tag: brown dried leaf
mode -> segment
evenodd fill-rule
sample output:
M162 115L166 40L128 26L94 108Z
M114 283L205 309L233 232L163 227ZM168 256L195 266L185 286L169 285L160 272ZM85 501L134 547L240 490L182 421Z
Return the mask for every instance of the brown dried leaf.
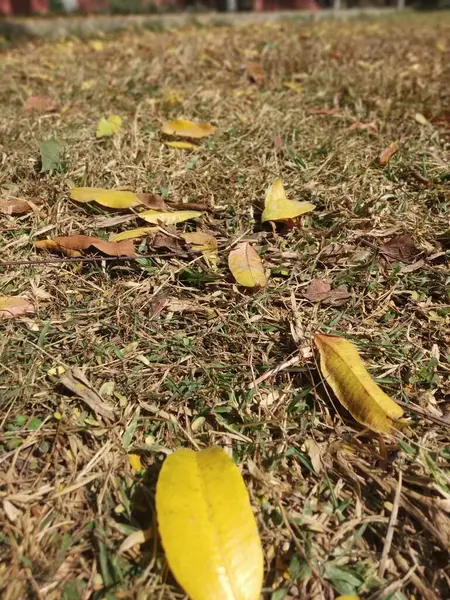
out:
M34 112L38 112L42 113L47 112L51 112L57 110L57 105L55 101L50 98L46 97L38 96L30 96L24 103L24 108L28 113Z
M179 237L175 228L170 228L166 226L165 231L159 231L152 236L149 243L152 249L166 249L179 256L186 256L185 241Z
M303 295L306 299L312 302L321 302L335 306L343 306L351 296L351 293L346 290L344 286L334 289L332 289L330 284L318 279L313 279L306 290Z
M377 128L376 121L366 122L361 122L357 121L349 126L347 129L348 131L357 130L368 130L373 133L377 133Z
M151 194L143 193L137 193L136 195L139 201L145 206L149 209L165 211L169 210L168 206L160 195L155 193Z
M393 155L397 152L399 145L399 140L396 140L393 142L379 154L379 161L382 166L383 166L387 165Z
M402 234L393 238L379 247L380 252L388 262L409 262L414 257L418 255L420 251L415 245L411 237L406 234Z
M33 303L26 299L19 296L0 296L0 321L10 319L28 314L34 314L35 310Z
M90 407L92 411L108 420L113 420L115 411L113 407L104 401L102 397L98 393L92 386L84 374L82 370L77 367L75 367L65 372L60 378L59 383L72 392L86 403Z
M19 198L0 198L0 213L9 215L16 214L22 214L30 211L35 209L37 205L42 204L43 200L38 197L33 197L29 199Z
M265 74L264 70L260 64L256 62L249 62L247 65L247 75L250 81L260 86L264 84Z
M57 252L61 252L69 256L79 256L81 251L92 247L109 256L118 256L135 257L135 248L132 240L126 240L119 242L106 241L96 237L84 235L76 235L65 237L58 237L48 240L42 240L35 243L35 248L42 249L53 250Z

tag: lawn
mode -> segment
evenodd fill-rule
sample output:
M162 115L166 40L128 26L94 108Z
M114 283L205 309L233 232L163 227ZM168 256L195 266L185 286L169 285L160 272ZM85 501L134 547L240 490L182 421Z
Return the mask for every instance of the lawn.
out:
M368 599L446 599L450 597L450 408L450 280L449 263L450 167L450 15L446 13L343 23L284 22L242 27L195 27L162 31L145 30L104 37L6 45L0 53L0 197L41 198L23 215L1 215L0 293L29 299L37 312L1 322L0 348L0 589L3 600L46 599L180 599L185 597L169 572L157 533L154 508L155 483L164 458L179 446L198 449L216 444L228 450L242 471L257 519L265 555L264 599L332 599L347 592ZM160 195L171 207L201 208L202 217L177 225L177 233L202 230L218 238L219 261L216 267L201 255L155 244L155 235L136 240L138 259L102 260L96 251L84 253L91 261L75 261L35 248L35 242L57 236L94 235L106 240L113 234L144 224L129 210L114 211L94 203L81 204L70 200L70 187L90 186ZM319 331L346 337L356 345L376 383L403 407L411 425L396 437L376 435L359 425L340 405L321 377L312 335ZM289 199L311 202L317 207L292 226L261 224L266 189L280 175ZM227 253L243 240L256 247L269 277L265 288L250 291L236 284L228 269ZM216 126L216 134L199 141L200 150L170 148L160 128L165 121L182 117ZM103 417L63 383L73 367L82 369L94 396L115 409ZM41 143L52 137L64 149L53 170L42 170ZM98 119L113 115L122 117L121 134L96 139ZM341 299L310 294L313 279L349 293ZM23 103L31 96L49 97L56 105L53 111L26 111ZM398 140L398 149L383 166L380 153ZM130 534L144 529L146 543L130 544Z

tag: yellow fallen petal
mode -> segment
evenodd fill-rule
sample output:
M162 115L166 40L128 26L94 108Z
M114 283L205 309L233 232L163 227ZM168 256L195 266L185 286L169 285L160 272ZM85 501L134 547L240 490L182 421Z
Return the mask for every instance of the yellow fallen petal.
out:
M301 202L288 200L285 194L283 183L281 177L277 177L269 188L265 201L265 207L261 218L261 222L272 221L287 220L294 219L301 215L314 210L315 205L308 202Z
M178 149L191 150L200 150L200 146L193 144L189 142L177 141L173 141L171 142L166 142L166 145L170 147Z
M400 425L398 421L404 414L402 408L381 390L368 373L354 345L344 338L322 334L314 334L314 341L320 353L320 370L326 382L332 389L338 399L358 422L375 432L390 433Z
M198 211L174 211L170 212L166 211L160 211L150 210L139 213L138 217L150 223L159 224L171 225L183 222L192 219L198 218L203 214Z
M243 242L229 253L228 262L230 270L238 284L247 287L265 287L267 280L261 259L255 249L247 242Z
M175 577L192 600L259 600L262 586L263 572L263 555L256 524L245 485L237 467L222 449L214 447L198 452L186 449L180 449L166 459L158 479L156 491L156 510L162 543L170 567Z
M188 120L179 119L174 121L166 122L162 128L162 132L167 135L174 135L183 137L200 138L215 134L216 128L208 123L195 123Z

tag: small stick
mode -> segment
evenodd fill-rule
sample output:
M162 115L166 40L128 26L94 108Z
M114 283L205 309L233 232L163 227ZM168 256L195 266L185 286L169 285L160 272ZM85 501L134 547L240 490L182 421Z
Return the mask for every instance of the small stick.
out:
M83 262L90 263L90 262L134 260L152 258L165 258L175 256L177 255L169 252L164 254L160 254L138 255L134 257L120 256L104 256L86 257L66 257L25 260L14 260L8 261L0 260L0 265L5 267L23 265L41 265L66 263L77 262Z
M387 567L387 563L392 543L395 528L397 521L402 485L402 471L399 470L398 484L396 490L390 519L380 562L378 573L379 578L383 578Z
M254 388L267 379L272 376L287 368L295 365L300 362L300 356L295 356L290 359L282 363L270 370L266 372L258 378L251 383L248 387L249 390Z

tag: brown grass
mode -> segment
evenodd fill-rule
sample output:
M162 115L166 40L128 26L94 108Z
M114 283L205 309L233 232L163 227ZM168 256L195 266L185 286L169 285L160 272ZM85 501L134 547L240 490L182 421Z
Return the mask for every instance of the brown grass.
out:
M86 185L162 193L171 201L205 203L210 208L198 226L219 238L221 262L215 274L199 258L164 257L101 263L0 266L0 292L33 298L39 308L36 317L3 322L1 342L0 520L0 587L3 600L101 598L180 598L184 596L169 574L156 532L153 508L154 483L165 455L180 445L198 449L215 443L231 450L246 479L260 527L266 558L265 598L332 598L342 593L357 593L363 598L449 598L450 501L448 412L449 374L449 123L441 115L450 105L450 20L446 14L385 21L308 24L286 23L244 28L208 28L123 34L94 45L75 39L54 43L29 43L3 51L0 62L0 187L4 195L42 197L46 202L30 215L1 217L2 261L39 259L32 242L55 235L90 234L103 237L131 226L100 227L98 219L108 210L67 200L70 185ZM404 403L413 422L411 435L389 445L360 429L321 384L310 336L317 330L342 333L357 343L374 377L392 397ZM259 225L266 186L282 174L289 198L313 201L318 207L299 228L275 232ZM271 272L269 287L252 295L233 285L226 266L227 248L241 238L253 241ZM189 153L165 147L159 130L163 120L180 116L217 125L218 133L203 143L201 152ZM58 366L82 368L95 390L116 409L113 422L97 417L80 398L70 395L48 371ZM352 298L342 307L311 303L301 296L312 278L321 278L351 290ZM400 233L410 234L422 254L410 264L387 263L377 252L379 245ZM67 152L60 172L39 173L39 144L55 136ZM123 136L97 141L94 130L101 115L119 114L124 120ZM60 105L58 113L25 114L23 101L32 94L51 97ZM118 554L129 533L141 528L154 531L147 543ZM259 86L247 80L246 63L261 63L265 79ZM377 163L380 152L398 138L400 148L384 169ZM300 360L252 387L259 376L298 355ZM146 472L136 476L129 465L128 453L139 454ZM291 79L303 86L302 96L282 85ZM180 104L168 100L168 89L179 90ZM336 107L334 114L316 115L309 110ZM417 123L416 112L425 116L429 123ZM374 123L368 128L349 128L359 123ZM392 506L399 516L390 524ZM393 543L385 548L388 531Z

